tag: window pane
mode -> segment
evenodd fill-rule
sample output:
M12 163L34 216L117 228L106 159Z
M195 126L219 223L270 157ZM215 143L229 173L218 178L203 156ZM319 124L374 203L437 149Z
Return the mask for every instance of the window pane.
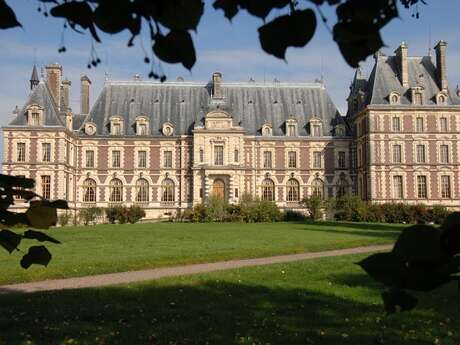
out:
M446 132L448 131L448 127L447 118L443 117L444 118L440 118L440 128L441 132Z
M265 179L262 183L262 200L269 201L274 201L274 182L270 179Z
M299 199L300 192L299 194L299 184L297 180L291 179L287 181L287 201L293 202L295 201L299 201L300 197Z
M288 154L288 167L291 168L296 168L297 166L297 153L294 151L289 151Z
M424 119L421 117L417 117L416 120L416 131L419 132L423 132L424 130Z
M393 179L394 197L394 198L398 199L402 199L403 197L403 180L402 176L394 176Z
M223 155L224 147L220 145L216 145L214 148L214 164L218 166L222 166L224 164L223 161Z
M48 175L44 175L42 176L41 176L42 194L43 198L48 199L50 199L51 193L50 194L51 184L51 177Z
M270 151L264 151L263 157L264 155L263 167L266 168L271 169L272 167L272 152Z
M121 163L120 160L121 152L117 150L113 151L112 152L112 167L115 168L119 168Z
M400 131L400 118L398 117L393 117L392 121L392 125L393 131Z
M321 152L314 152L313 155L313 168L321 168L322 165Z
M51 144L49 143L42 143L42 161L46 162L50 162L51 160Z
M20 162L24 162L26 159L26 154L25 156L26 148L26 144L24 143L18 143L17 146L17 161Z
M450 176L446 175L442 175L444 176L441 176L441 197L444 198L450 198L451 196L451 191Z
M145 151L138 151L138 167L141 168L146 168L147 164L147 152Z
M440 159L441 163L449 163L449 149L448 145L441 145L440 148Z
M418 198L427 198L427 183L426 176L417 176L417 184Z
M424 145L418 145L416 146L417 156L417 163L425 163L426 160L425 147Z
M342 151L338 153L338 167L342 169L346 167L346 153Z
M164 151L164 167L167 168L172 168L172 151Z
M394 145L393 148L393 162L396 163L401 163L402 160L401 155L401 145Z
M95 167L94 166L94 151L90 150L87 150L86 153L86 167L91 168Z

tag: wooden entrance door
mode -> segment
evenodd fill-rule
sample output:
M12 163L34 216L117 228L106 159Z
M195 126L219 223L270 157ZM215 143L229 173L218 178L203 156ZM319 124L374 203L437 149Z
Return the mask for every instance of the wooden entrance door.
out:
M216 179L213 183L212 192L213 195L218 197L222 199L225 199L225 185L224 181L220 179Z

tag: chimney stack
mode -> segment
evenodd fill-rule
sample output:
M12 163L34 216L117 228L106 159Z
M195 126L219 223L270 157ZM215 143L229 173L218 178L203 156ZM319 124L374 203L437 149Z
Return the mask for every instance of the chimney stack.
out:
M80 97L81 103L81 114L89 114L90 106L89 107L90 101L90 88L91 82L89 78L85 75L81 77L81 99Z
M222 88L221 90L222 74L219 72L215 72L212 76L212 80L213 84L212 89L212 97L218 99L222 99L223 97Z
M60 89L61 95L61 111L67 111L70 107L70 93L71 81L70 81L67 79L66 79L62 81L61 86L61 91Z
M447 91L448 87L446 57L447 42L441 40L435 47L436 55L436 72L439 86L441 90L446 91Z
M398 65L400 73L400 79L402 86L408 88L409 86L408 65L408 45L404 42L401 43L401 44L395 52L396 55L398 60Z
M47 76L47 84L56 103L60 108L60 94L61 84L62 70L62 66L56 63L52 64L50 64L45 67L46 68Z

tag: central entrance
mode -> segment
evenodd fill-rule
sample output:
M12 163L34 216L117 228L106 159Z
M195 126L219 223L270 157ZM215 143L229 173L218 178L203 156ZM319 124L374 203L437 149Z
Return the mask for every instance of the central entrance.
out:
M225 199L225 182L221 179L218 179L214 180L212 188L212 194L222 199Z

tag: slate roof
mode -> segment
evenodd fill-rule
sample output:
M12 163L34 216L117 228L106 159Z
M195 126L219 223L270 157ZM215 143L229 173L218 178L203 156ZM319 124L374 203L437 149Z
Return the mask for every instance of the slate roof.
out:
M138 81L124 82L108 81L102 91L91 110L87 120L96 124L98 135L108 135L110 117L117 115L123 118L125 135L135 135L135 118L140 115L148 116L150 123L150 132L153 136L160 135L163 124L168 121L174 124L174 134L191 134L194 125L202 122L206 113L210 110L211 91L211 84L180 82L167 82L163 83ZM225 103L224 107L233 117L234 125L241 125L248 134L260 135L261 126L265 123L270 123L273 127L273 135L284 135L284 126L287 119L293 117L298 120L299 135L307 135L307 124L311 118L318 117L323 121L324 135L331 135L334 125L343 120L322 84L285 84L281 83L267 84L249 83L222 83Z
M400 105L411 105L411 88L418 86L422 87L424 91L424 106L431 106L436 105L436 95L441 91L438 84L436 74L436 66L430 56L416 57L408 57L408 67L409 87L403 87L399 77L400 73L397 56L387 56L378 54L372 71L367 81L360 80L356 75L352 85L351 93L354 94L361 90L365 95L365 101L360 108L370 105L390 105L389 100L389 94L392 92L398 92L401 96ZM460 105L460 98L456 93L454 88L449 87L448 98L446 105Z

